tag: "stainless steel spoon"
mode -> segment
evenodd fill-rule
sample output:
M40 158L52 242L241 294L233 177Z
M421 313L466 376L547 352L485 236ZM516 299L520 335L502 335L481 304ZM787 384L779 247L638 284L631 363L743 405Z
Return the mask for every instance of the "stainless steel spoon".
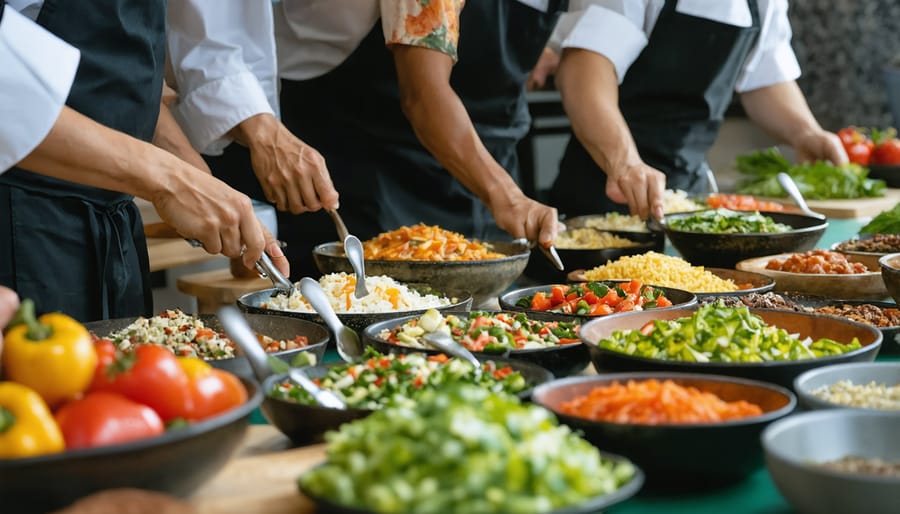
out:
M342 323L335 313L321 285L314 279L305 277L298 283L302 295L322 318L334 334L338 353L345 362L358 362L364 353L364 346L356 332Z
M239 310L232 306L224 306L217 311L219 321L229 338L237 344L248 360L255 376L261 382L272 373L267 354L259 343L251 328ZM325 407L337 409L346 409L346 404L333 392L319 388L301 369L294 368L289 373L290 378L313 396L318 403Z
M787 174L787 173L781 172L776 176L782 187L794 201L804 214L825 220L826 216L811 210L802 195L793 179Z
M555 246L551 244L546 246L543 244L532 241L525 238L513 239L513 243L525 245L530 249L536 247L538 247L549 261L554 265L554 267L560 271L564 271L565 269L564 265L559 255Z
M349 232L339 213L338 213L336 209L326 209L326 211L331 217L335 225L336 229L338 233L339 240L344 241L349 234Z
M436 349L453 356L467 361L474 366L476 375L481 373L481 363L469 350L454 340L449 334L439 331L434 332L427 332L422 335L422 339L427 343Z
M366 287L365 278L364 252L360 240L355 236L348 234L344 240L344 251L354 270L356 277L356 287L353 295L358 299L368 296L369 293Z

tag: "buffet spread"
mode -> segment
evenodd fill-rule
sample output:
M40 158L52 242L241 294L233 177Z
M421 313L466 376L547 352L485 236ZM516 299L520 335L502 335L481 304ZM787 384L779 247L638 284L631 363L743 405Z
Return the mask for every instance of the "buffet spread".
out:
M473 241L435 226L402 227L364 242L366 275L352 273L339 242L322 244L314 251L327 306L312 305L299 289L257 291L237 300L269 360L270 372L261 374L219 325L216 317L167 310L154 317L78 324L61 313L34 319L6 331L0 399L0 497L16 511L47 511L106 487L146 487L190 498L209 513L266 507L267 511L432 512L590 512L627 507L650 491L688 495L735 486L766 472L788 504L799 511L892 512L900 503L900 445L892 444L900 425L900 363L871 361L900 353L900 311L890 298L900 298L900 214L886 209L856 236L824 249L818 245L830 220L775 203L768 172L756 171L747 189L766 198L737 194L695 199L670 191L666 217L655 224L612 212L573 219L556 244L569 275L527 265L545 257L523 245ZM249 417L258 408L270 425L264 433L297 448L248 457L245 437ZM335 332L323 328L324 308L359 334L366 351L334 363ZM324 407L312 391L291 376L298 369L317 387L338 396L345 408ZM748 170L782 166L776 155L765 152L739 162ZM875 197L884 187L861 180L851 193ZM432 340L445 336L461 353L448 356ZM867 438L853 438L852 427L867 426ZM811 433L829 444L801 444ZM369 295L357 297L357 281L364 281ZM269 475L277 485L253 489ZM797 173L822 174L822 169L803 169ZM52 354L54 344L69 357Z

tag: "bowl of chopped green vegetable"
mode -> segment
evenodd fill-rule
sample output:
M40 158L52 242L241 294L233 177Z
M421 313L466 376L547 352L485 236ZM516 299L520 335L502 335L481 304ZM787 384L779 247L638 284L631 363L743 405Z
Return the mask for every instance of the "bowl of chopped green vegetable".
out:
M759 440L762 430L771 422L790 414L796 406L796 397L786 388L763 382L733 377L694 373L656 372L637 372L581 376L551 381L535 389L532 401L553 411L562 423L577 431L599 448L629 456L646 474L648 488L669 490L706 489L735 482L744 478L762 465L763 455Z
M897 443L897 435L900 431L900 417L895 413L856 409L828 409L797 414L774 422L765 429L761 437L767 468L777 489L798 513L844 513L895 514L900 504L900 447Z
M404 317L373 324L366 328L362 335L364 342L383 352L397 353L412 352L441 353L428 345L422 337L427 332L443 331L448 333L456 341L477 355L501 355L535 364L549 370L556 378L581 372L591 362L588 353L577 334L582 322L576 317L555 313L529 313L510 311L439 312L432 310L422 315Z
M711 209L692 213L667 214L661 224L666 235L677 250L690 264L727 268L733 268L737 262L748 258L780 253L811 250L824 233L828 225L824 218L784 212L733 211L726 209Z
M618 280L595 281L573 284L559 284L528 287L511 291L498 298L502 309L532 313L541 312L550 312L578 316L585 322L595 317L642 310L686 307L696 303L696 295L683 290L642 284L638 281Z
M513 396L497 394L478 388L461 386L423 393L415 404L385 408L364 419L347 424L328 436L327 460L298 478L300 491L314 502L322 512L369 513L377 512L542 513L581 513L596 512L623 501L637 493L643 482L643 473L626 458L601 452L566 427L559 425L551 412L539 406L522 403Z
M590 352L593 364L599 370L622 371L672 371L707 373L748 378L792 387L794 378L810 369L831 364L874 360L882 344L882 333L875 327L841 318L810 313L740 307L728 307L716 303L693 308L637 312L593 320L583 325L580 335Z
M491 391L515 395L527 400L533 387L553 379L552 375L543 368L527 362L511 360L500 356L478 356L484 367L480 372L464 361L440 355L428 355L420 352L407 354L382 354L369 346L361 362L353 364L340 363L303 368L307 376L317 382L320 388L334 392L347 405L348 409L333 409L318 405L309 393L291 381L286 373L273 375L264 380L262 388L266 395L260 410L266 419L297 444L307 444L320 441L325 432L336 429L343 423L365 417L386 405L415 403L416 399L423 391L458 384L473 384Z

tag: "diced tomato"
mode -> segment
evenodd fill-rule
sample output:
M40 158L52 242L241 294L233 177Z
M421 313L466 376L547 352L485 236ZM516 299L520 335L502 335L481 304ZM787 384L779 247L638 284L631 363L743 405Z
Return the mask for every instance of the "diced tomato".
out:
M428 357L428 360L434 362L446 363L449 359L447 355L443 354L436 354L438 355L433 355Z
M663 295L661 295L656 299L657 303L657 307L668 307L672 306L672 302L667 298Z
M653 332L654 328L654 324L653 321L648 321L640 330L641 334L646 335L644 336L648 335Z
M567 294L566 297L566 301L572 302L570 301L575 300L579 297L578 294L578 293L573 291L573 292Z
M533 297L531 303L531 308L534 310L543 311L551 309L553 304L552 300L546 296L545 292L537 292Z
M379 377L374 381L374 385L377 387L381 387L384 381L384 379L383 377Z
M602 316L607 315L612 313L613 311L612 307L603 303L595 303L592 307L587 316Z
M483 350L486 345L491 341L491 336L486 332L482 332L472 343L470 350L479 351Z
M490 326L492 325L490 318L486 316L479 316L470 324L470 329L473 329L481 327Z
M494 370L493 375L495 379L502 379L509 375L513 372L512 368L508 366Z
M551 287L551 299L554 304L562 303L565 299L566 293L570 287L566 285L555 285Z
M612 306L616 305L621 299L615 289L616 288L610 288L606 295L602 298L600 300L601 303Z
M618 304L615 309L616 312L629 312L635 310L635 303L632 299L628 298Z
M600 298L594 293L590 291L583 296L583 300L590 305L594 305L600 301Z
M414 381L413 384L414 387L420 387L422 386L424 382L423 378L419 375L418 377L417 375Z
M560 345L571 344L572 344L580 342L580 339L576 338L560 338L559 343Z

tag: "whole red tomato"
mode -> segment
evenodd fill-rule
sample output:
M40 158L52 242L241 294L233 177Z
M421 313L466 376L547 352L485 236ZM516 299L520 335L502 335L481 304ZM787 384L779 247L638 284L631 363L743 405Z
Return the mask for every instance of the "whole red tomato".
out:
M90 391L107 391L120 394L136 402L150 406L166 422L178 418L188 418L193 406L193 398L188 388L189 380L187 375L172 352L162 346L150 345L138 345L130 352L117 352L113 344L107 340L101 340L94 344L98 355L98 364Z
M184 357L178 359L180 364L189 378L189 384L188 389L192 396L193 409L187 419L194 421L199 421L232 409L245 403L248 398L246 388L236 376L226 371L213 368L205 362L195 358Z
M875 145L868 137L865 133L861 131L856 127L846 127L838 131L838 136L841 141L848 156L849 161L866 167L870 162L871 156Z
M872 154L870 163L880 165L889 165L893 166L900 165L900 140L896 139L889 139L882 142L876 146Z
M119 394L99 391L90 393L80 399L68 403L59 409L55 416L65 441L66 449L89 448L123 443L136 440L158 436L165 431L164 424L155 411L148 406L130 400Z

